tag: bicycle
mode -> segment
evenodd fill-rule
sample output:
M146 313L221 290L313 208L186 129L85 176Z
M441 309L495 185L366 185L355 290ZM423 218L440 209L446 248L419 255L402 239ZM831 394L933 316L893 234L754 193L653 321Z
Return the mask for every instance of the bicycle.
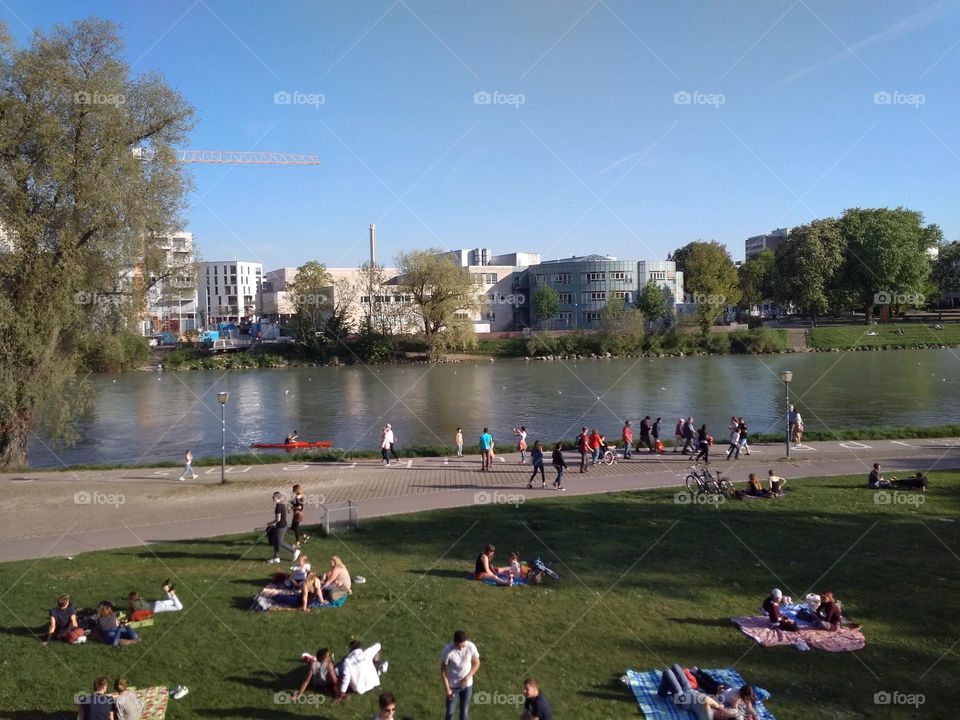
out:
M549 567L538 557L533 563L533 568L538 572L542 573L555 580L559 580L559 574Z
M687 489L693 495L706 494L722 495L731 498L734 494L734 487L728 478L722 477L720 471L714 471L716 477L714 478L709 469L695 465L689 468L691 472L687 476L685 482Z

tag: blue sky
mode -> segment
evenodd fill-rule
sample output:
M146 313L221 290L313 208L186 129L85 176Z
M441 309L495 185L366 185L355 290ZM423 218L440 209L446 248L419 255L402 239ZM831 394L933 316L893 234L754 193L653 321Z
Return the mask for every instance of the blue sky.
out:
M367 257L367 225L376 221L381 263L403 249L436 246L541 251L545 259L598 251L629 259L655 259L694 239L718 239L740 260L746 236L839 213L846 207L909 206L942 226L947 240L960 239L960 100L955 80L960 74L960 2L863 0L679 1L558 0L537 2L382 0L361 3L224 0L111 1L3 0L0 15L21 43L36 29L94 14L119 22L134 72L158 70L195 105L199 119L189 147L200 149L264 150L318 154L318 167L189 166L196 184L186 219L205 260L239 257L273 268L315 259L337 267L356 265ZM313 103L276 104L278 91L316 96Z

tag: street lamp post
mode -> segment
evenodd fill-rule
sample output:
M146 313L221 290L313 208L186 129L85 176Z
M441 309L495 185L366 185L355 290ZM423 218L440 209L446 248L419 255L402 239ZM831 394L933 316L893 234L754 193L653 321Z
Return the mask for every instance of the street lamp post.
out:
M785 389L785 429L786 451L786 456L789 460L790 454L790 415L789 386L794 374L788 370L784 370L779 373L780 380L784 383Z
M229 396L229 392L218 392L218 400L221 406L221 423L222 427L221 440L221 484L226 483L225 476L225 409Z

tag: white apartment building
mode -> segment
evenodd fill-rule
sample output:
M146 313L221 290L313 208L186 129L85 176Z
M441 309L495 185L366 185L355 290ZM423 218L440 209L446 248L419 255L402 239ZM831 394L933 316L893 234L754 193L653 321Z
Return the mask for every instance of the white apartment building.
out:
M684 273L676 269L676 263L668 260L638 261L637 267L638 271L638 293L643 291L648 283L653 283L663 288L666 292L671 309L675 312L675 304L684 302Z
M786 227L773 230L769 233L750 237L745 240L745 260L748 260L761 251L765 249L775 250L779 243L788 236L791 228Z
M165 264L172 272L170 276L149 278L150 286L146 294L145 316L141 321L141 333L145 335L163 332L180 332L197 329L198 325L197 312L197 280L194 276L195 265L193 233L187 232L177 232L161 238L159 246L165 253Z
M532 252L515 252L494 256L488 248L454 250L447 253L458 265L467 269L476 286L482 302L480 310L468 319L472 320L475 332L498 332L514 330L518 327L529 325L530 298L524 270L531 266L540 265L541 254Z
M292 294L289 289L289 285L295 281L297 273L297 268L285 267L265 273L261 290L261 299L260 314L265 318L275 322L283 322L291 316L295 310Z
M198 276L198 294L199 312L206 326L221 322L232 322L239 323L257 320L260 314L263 273L262 264L235 260L228 261L204 262L200 264Z

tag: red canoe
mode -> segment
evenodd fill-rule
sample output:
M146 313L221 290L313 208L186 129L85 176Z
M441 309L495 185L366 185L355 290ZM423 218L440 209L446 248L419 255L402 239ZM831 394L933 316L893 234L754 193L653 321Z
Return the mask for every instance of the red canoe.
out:
M312 448L327 448L332 447L333 441L326 441L310 442L296 441L288 443L254 443L250 446L255 448L276 449L289 449Z

